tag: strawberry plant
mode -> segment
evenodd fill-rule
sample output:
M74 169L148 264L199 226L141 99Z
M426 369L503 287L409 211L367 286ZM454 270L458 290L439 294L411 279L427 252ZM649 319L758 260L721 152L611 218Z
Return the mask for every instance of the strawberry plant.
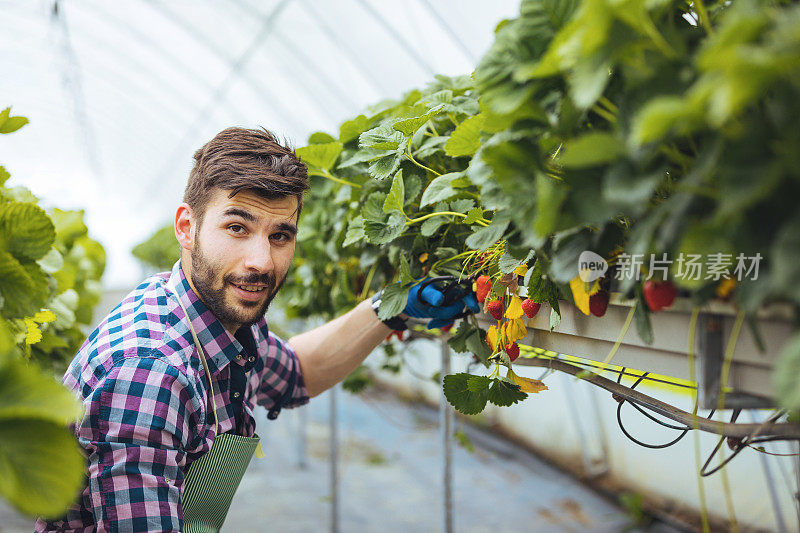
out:
M698 305L720 296L745 313L753 329L755 312L776 301L800 307L800 221L793 203L800 195L798 151L800 144L800 5L746 0L704 2L579 0L522 0L518 17L498 24L494 42L470 77L436 77L428 86L378 104L341 124L337 132L315 132L297 152L309 166L313 182L301 222L296 266L285 289L289 316L332 318L382 287L387 287L380 312L386 318L404 307L409 285L422 276L448 274L476 279L477 294L498 323L487 332L474 320L463 320L450 338L451 347L495 366L490 377L459 375L445 378L445 394L461 412L478 412L488 402L510 405L537 387L517 383L506 348L518 332L517 305L525 312L534 304L549 308L551 328L557 326L564 300L602 321L612 291L635 301L635 322L642 339L652 339L650 313L669 304L667 296L649 306L645 281L669 281ZM776 372L776 392L784 407L800 408L800 333L785 347ZM583 281L578 259L589 250L608 263L603 278ZM714 260L700 264L695 276L686 276L692 257ZM764 259L751 268L742 276L742 258ZM521 305L518 284L531 304ZM499 366L509 367L505 378L499 378Z
M84 339L78 324L89 324L91 311L100 294L98 282L103 269L105 256L99 243L88 238L82 220L82 213L53 210L49 214L37 205L37 199L24 187L7 188L9 173L0 166L0 494L21 511L33 515L58 516L73 502L82 485L84 477L84 459L79 446L68 426L82 418L82 407L71 392L63 387L35 362L51 368L61 366L73 355ZM26 118L11 115L9 107L0 114L0 134L12 133L28 123Z

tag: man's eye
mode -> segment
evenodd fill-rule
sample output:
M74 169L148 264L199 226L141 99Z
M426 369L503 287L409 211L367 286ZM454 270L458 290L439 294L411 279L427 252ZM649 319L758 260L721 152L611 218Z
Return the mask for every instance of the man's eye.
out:
M284 233L277 233L272 236L273 240L276 240L280 242L286 242L290 240L290 236L288 234Z
M229 226L228 225L228 229L234 233L237 234L243 233L245 229L243 226L237 224L233 224Z

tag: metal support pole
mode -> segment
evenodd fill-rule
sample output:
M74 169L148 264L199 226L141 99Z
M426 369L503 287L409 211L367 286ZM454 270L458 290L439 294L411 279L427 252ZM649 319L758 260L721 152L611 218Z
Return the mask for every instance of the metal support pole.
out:
M339 520L340 514L338 492L339 494L339 453L338 430L337 401L338 390L339 386L337 385L330 389L330 415L329 419L330 431L330 476L331 510L331 533L339 533Z
M609 459L610 455L607 435L605 429L603 421L603 413L600 407L601 401L597 388L592 385L587 388L590 398L590 402L594 412L594 425L600 445L601 452L601 456L591 459L592 471L588 474L594 477L607 474L609 471Z
M443 524L443 531L446 533L452 533L453 529L452 498L453 475L452 466L452 456L453 440L452 436L453 418L453 412L444 395L442 393L440 401L440 424L442 436L444 460L443 477L443 499L444 503ZM443 381L445 375L449 374L450 370L450 349L445 339L441 340L441 365L440 382Z
M580 448L581 458L583 465L584 474L591 476L593 469L591 460L588 453L586 444L588 441L576 402L575 396L567 389L565 393L567 404L577 432L579 441L581 443ZM572 383L573 389L581 384L579 383Z
M781 533L785 533L787 531L786 526L782 515L774 480L773 474L769 465L768 457L762 453L758 454L766 480L771 502L776 519L777 531ZM760 421L756 417L753 410L749 410L749 415L752 423L759 423Z
M307 468L307 426L308 416L306 408L301 408L296 411L298 416L297 417L298 425L297 429L298 445L298 467L303 469Z

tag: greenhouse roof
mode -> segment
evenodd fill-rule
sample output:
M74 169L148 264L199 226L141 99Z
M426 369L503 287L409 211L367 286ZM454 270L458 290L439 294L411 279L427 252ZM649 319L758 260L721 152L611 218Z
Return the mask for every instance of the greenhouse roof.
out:
M411 0L400 2L369 0L231 0L220 2L134 0L116 4L97 0L9 1L0 1L6 24L0 43L5 71L0 81L1 105L29 118L31 123L19 132L2 138L1 162L12 175L9 185L26 185L48 206L85 210L90 233L103 243L109 256L105 285L123 287L136 283L142 274L129 250L171 219L182 195L194 151L226 126L264 126L300 147L313 131L337 132L338 124L384 98L398 98L405 90L426 85L436 74L453 75L469 74L492 41L495 24L517 12L517 0Z

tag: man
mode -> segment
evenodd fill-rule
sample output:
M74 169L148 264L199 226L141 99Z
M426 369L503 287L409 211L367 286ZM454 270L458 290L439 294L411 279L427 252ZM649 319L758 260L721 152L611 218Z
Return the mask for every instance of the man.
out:
M284 408L299 406L344 379L392 330L375 315L375 303L367 299L343 316L284 342L269 331L264 314L284 281L293 258L303 192L308 188L307 169L291 150L279 144L267 130L225 129L194 154L195 164L174 221L175 235L181 247L181 257L170 272L147 278L122 301L89 336L68 369L63 382L80 393L87 414L74 430L88 457L88 480L79 500L62 520L36 522L36 531L216 531L221 526L237 484L258 445L253 410L256 404L266 407L272 420ZM474 294L443 308L441 293L431 286L423 290L423 299L409 298L408 314L436 319L430 325L448 324L467 305L476 312ZM386 322L394 328L404 328L405 313Z

